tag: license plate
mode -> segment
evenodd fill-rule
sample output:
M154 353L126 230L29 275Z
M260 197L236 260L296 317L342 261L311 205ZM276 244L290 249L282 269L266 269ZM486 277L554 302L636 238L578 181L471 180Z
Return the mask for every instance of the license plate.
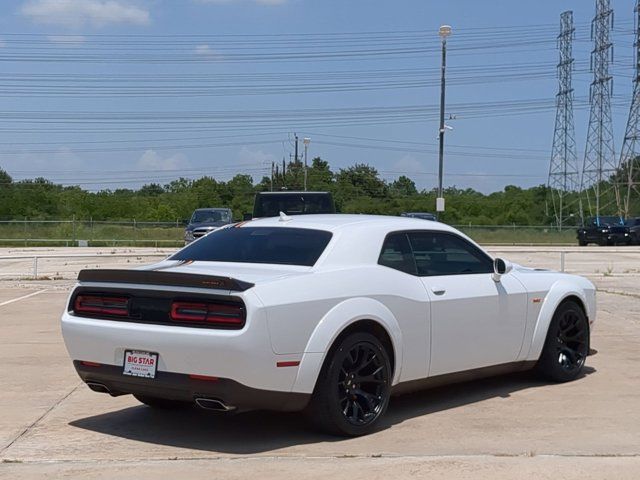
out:
M155 378L157 368L158 354L149 352L132 350L125 351L124 360L123 374L132 376L148 378Z

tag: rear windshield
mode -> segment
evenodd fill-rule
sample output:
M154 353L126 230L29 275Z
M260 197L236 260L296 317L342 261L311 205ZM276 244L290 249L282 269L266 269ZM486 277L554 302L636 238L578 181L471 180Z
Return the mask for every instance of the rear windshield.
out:
M310 229L271 227L247 227L237 228L233 227L220 229L209 234L186 247L171 257L170 260L184 260L274 264L313 266L321 255L331 238L331 232Z
M320 214L335 213L335 207L331 195L327 193L306 193L294 194L289 193L285 194L257 194L253 214L255 218L277 216L282 212L289 215L312 214Z

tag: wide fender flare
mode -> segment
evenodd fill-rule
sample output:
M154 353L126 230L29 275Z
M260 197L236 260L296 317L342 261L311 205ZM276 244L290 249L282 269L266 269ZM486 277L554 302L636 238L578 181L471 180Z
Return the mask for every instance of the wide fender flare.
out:
M545 342L549 326L554 314L558 307L566 298L574 296L580 299L584 308L587 310L587 315L589 315L589 304L585 295L580 289L576 288L576 285L565 280L557 280L551 287L545 299L537 319L527 360L531 360L535 361L539 359Z
M402 366L402 333L397 320L390 310L380 302L371 298L359 297L346 300L333 307L321 320L313 331L305 348L292 391L303 393L312 393L324 361L329 350L339 335L352 324L362 320L370 320L379 323L386 331L390 337L394 352L395 364L393 384L398 382Z

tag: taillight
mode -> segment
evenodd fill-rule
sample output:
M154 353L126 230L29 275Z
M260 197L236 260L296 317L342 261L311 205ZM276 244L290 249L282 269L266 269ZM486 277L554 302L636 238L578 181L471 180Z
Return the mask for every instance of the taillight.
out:
M74 312L78 314L102 315L115 316L128 316L129 310L129 299L125 297L90 295L78 295L75 300L74 305Z
M195 323L232 328L243 328L245 321L245 309L240 305L200 302L176 301L172 303L171 312L171 319L176 322Z

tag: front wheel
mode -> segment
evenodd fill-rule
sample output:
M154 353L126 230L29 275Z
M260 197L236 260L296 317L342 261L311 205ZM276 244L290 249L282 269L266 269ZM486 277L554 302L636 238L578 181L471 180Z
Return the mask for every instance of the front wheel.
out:
M370 433L385 412L389 402L391 382L391 369L389 357L384 347L376 337L368 333L358 332L344 337L336 347L330 351L318 379L307 413L310 418L319 428L333 434L348 436L357 436Z
M587 318L581 307L575 301L566 301L558 307L551 321L541 356L536 366L537 372L547 379L558 382L565 382L573 380L579 376L584 366L589 350L590 339L589 334L589 326Z

